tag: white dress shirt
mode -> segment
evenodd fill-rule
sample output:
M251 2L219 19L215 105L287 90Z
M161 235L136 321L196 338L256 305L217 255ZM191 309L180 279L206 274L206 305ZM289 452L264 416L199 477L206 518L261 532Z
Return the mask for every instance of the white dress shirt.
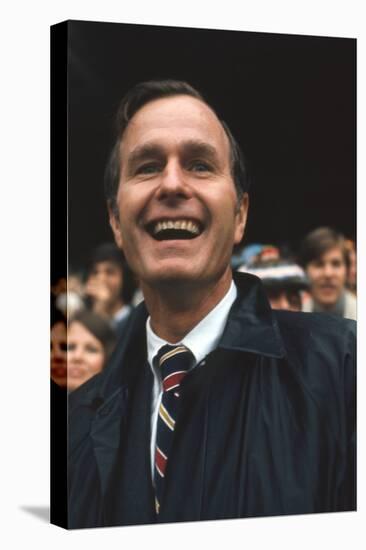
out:
M237 288L232 280L229 290L218 304L179 342L172 344L162 339L153 332L149 317L146 324L147 344L147 351L148 361L152 370L154 378L152 393L151 418L151 460L152 478L154 481L154 466L155 456L156 434L158 413L162 395L162 384L161 377L153 360L161 347L167 344L172 345L183 345L191 351L194 357L194 362L191 368L198 366L203 366L205 363L204 359L212 350L216 348L226 324L230 309L237 296Z

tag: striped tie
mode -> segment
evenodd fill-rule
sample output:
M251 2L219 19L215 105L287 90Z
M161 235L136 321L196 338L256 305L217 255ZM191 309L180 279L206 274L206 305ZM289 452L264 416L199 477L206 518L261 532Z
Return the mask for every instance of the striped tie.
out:
M190 350L182 345L175 346L165 345L159 351L156 357L158 366L161 370L161 374L163 386L163 391L157 423L154 481L155 481L155 499L156 513L159 514L161 504L163 495L166 467L173 439L175 424L178 415L179 395L179 386L193 362L194 357Z

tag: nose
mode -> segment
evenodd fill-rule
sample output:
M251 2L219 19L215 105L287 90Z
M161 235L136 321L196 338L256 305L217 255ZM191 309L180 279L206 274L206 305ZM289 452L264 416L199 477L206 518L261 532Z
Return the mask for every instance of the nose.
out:
M68 351L68 359L73 362L78 362L82 361L83 357L83 354L82 347L77 345L74 348Z
M66 353L66 352L61 349L60 345L59 345L56 344L52 346L51 355L51 360L56 363L61 363L65 361Z
M180 164L177 160L170 160L167 164L164 170L161 174L159 185L157 193L157 197L162 200L167 199L186 199L191 197L192 191L189 185L188 178Z
M333 275L334 271L334 269L331 263L326 263L324 266L323 272L326 277L331 277Z

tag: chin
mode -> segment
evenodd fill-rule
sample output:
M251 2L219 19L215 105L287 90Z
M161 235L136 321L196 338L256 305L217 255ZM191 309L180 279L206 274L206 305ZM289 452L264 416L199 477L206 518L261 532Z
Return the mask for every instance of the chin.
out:
M317 301L321 304L320 305L326 308L331 308L336 305L338 298L339 297L330 297L332 298L327 297L319 300Z
M187 265L185 269L179 268L165 269L160 271L145 278L145 282L150 286L154 286L158 287L162 285L179 285L187 283L195 283L202 281L202 277L196 273L192 272L192 270L187 270Z

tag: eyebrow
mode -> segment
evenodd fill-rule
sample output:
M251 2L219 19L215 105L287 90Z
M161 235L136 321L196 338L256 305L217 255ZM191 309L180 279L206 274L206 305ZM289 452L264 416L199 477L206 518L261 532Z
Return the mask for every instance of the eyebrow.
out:
M179 145L180 154L184 158L182 159L196 156L204 158L216 164L219 164L219 156L215 147L206 142L198 140L188 140ZM129 155L127 161L127 170L129 173L135 165L145 160L153 158L164 159L166 155L166 150L164 146L154 143L148 143L136 147Z

